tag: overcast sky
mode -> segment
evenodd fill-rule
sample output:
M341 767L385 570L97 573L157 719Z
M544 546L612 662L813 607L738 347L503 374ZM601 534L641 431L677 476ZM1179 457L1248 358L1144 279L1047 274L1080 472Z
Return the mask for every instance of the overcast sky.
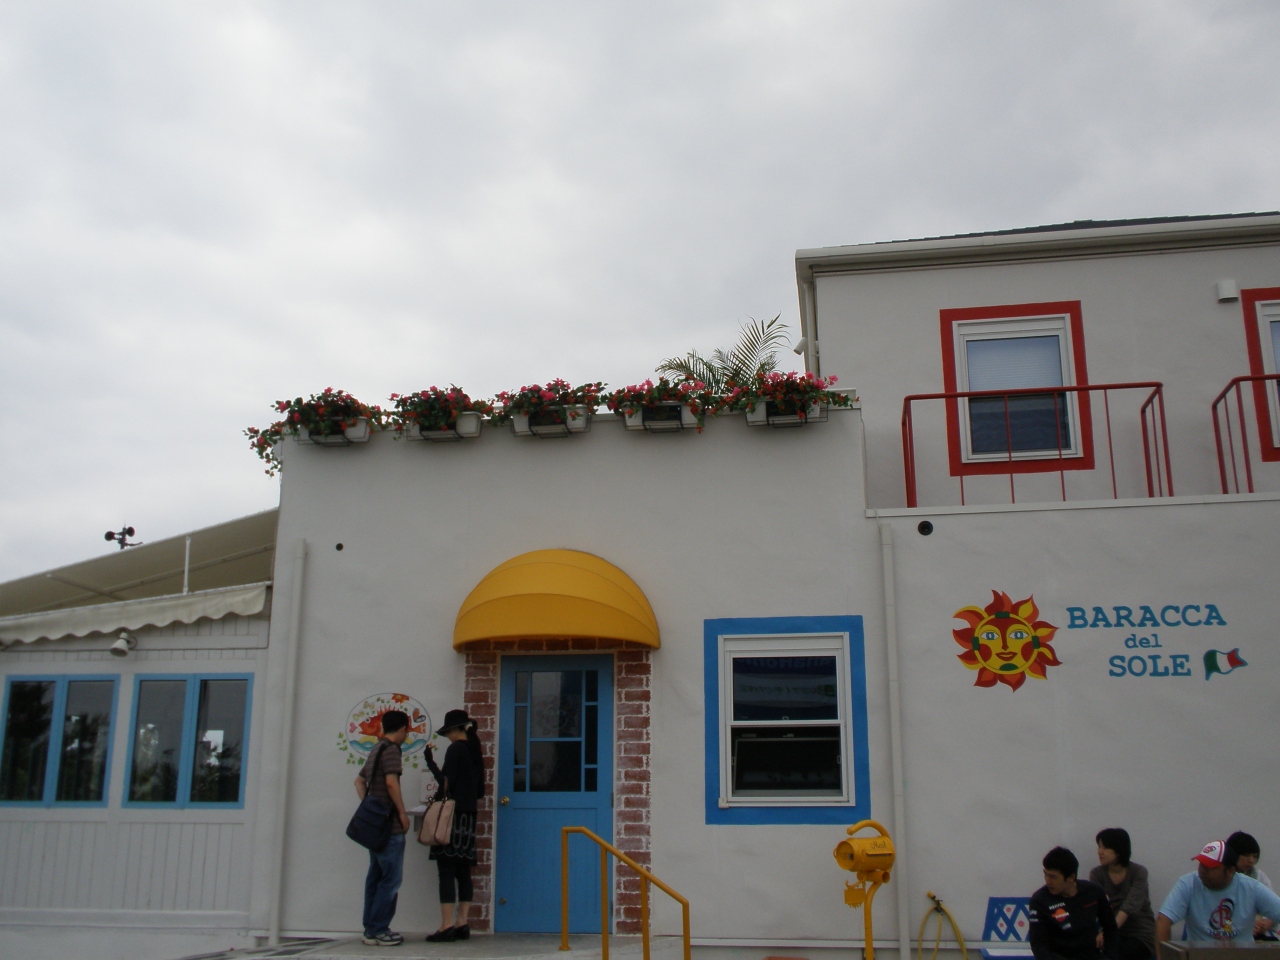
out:
M1280 2L1250 2L726 2L564 3L292 2L75 3L44 0L0 4L0 370L6 403L0 458L0 581L103 553L103 530L128 522L148 541L274 506L279 494L240 432L272 420L271 401L336 386L378 403L389 393L455 382L476 397L553 376L623 385L643 379L663 357L731 343L746 317L797 319L794 249L1090 219L1272 210L1280 206Z

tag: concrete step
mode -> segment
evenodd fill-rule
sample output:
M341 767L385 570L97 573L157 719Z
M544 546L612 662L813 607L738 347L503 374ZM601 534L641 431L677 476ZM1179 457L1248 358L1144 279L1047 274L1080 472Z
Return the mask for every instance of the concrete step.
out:
M295 957L301 960L365 960L372 957L406 960L558 960L594 960L601 957L602 939L597 935L574 935L570 937L570 951L561 952L559 935L539 934L507 934L477 935L468 940L449 943L427 943L423 933L405 933L405 943L395 947L365 946L359 937L318 941L292 942L279 947L254 950L236 950L187 958L183 960L267 960L271 958ZM609 960L642 960L642 944L640 936L612 936L609 943ZM683 943L680 937L655 937L651 939L651 960L683 960Z

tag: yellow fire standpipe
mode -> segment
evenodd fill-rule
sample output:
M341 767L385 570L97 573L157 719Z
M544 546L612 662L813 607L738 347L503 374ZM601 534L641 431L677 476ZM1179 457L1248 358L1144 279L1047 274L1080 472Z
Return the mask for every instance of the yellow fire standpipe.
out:
M864 911L865 960L874 960L872 901L878 889L890 880L890 872L894 864L896 855L893 843L884 827L876 821L865 820L847 828L848 839L843 840L834 848L833 855L842 869L856 873L857 883L846 883L844 901L852 908L862 907ZM879 836L854 838L854 834L868 826L878 830Z

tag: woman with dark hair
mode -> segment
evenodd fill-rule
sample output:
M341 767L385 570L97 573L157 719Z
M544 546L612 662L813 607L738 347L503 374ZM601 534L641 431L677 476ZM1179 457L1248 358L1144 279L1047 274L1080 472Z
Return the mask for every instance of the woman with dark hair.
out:
M473 893L471 868L476 862L476 817L478 801L485 793L483 753L474 722L464 710L450 710L445 715L443 725L435 732L451 741L445 755L443 767L437 766L429 744L426 753L426 763L440 785L437 795L456 801L449 844L431 846L430 859L437 861L442 921L439 929L425 938L433 943L469 939L468 915Z
M1122 828L1105 828L1096 835L1099 865L1091 870L1089 879L1103 889L1112 908L1120 934L1115 960L1144 960L1155 955L1155 919L1150 900L1147 868L1131 861L1131 842L1129 834Z
M1260 855L1260 846L1255 837L1242 831L1237 831L1227 838L1227 845L1233 848L1238 854L1237 873L1258 881L1269 889L1273 889L1270 879L1257 866ZM1255 940L1273 941L1278 939L1273 931L1274 924L1268 917L1256 916L1254 923L1254 934Z

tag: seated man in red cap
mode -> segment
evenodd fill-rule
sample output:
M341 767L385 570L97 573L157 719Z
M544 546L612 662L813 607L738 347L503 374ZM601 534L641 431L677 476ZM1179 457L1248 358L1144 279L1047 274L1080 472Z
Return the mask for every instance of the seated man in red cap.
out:
M1186 923L1186 939L1190 941L1252 941L1255 914L1280 922L1280 897L1259 882L1237 872L1238 852L1223 840L1215 840L1205 845L1197 857L1198 871L1182 876L1163 903L1156 917L1156 947L1170 939L1173 924L1183 919Z

